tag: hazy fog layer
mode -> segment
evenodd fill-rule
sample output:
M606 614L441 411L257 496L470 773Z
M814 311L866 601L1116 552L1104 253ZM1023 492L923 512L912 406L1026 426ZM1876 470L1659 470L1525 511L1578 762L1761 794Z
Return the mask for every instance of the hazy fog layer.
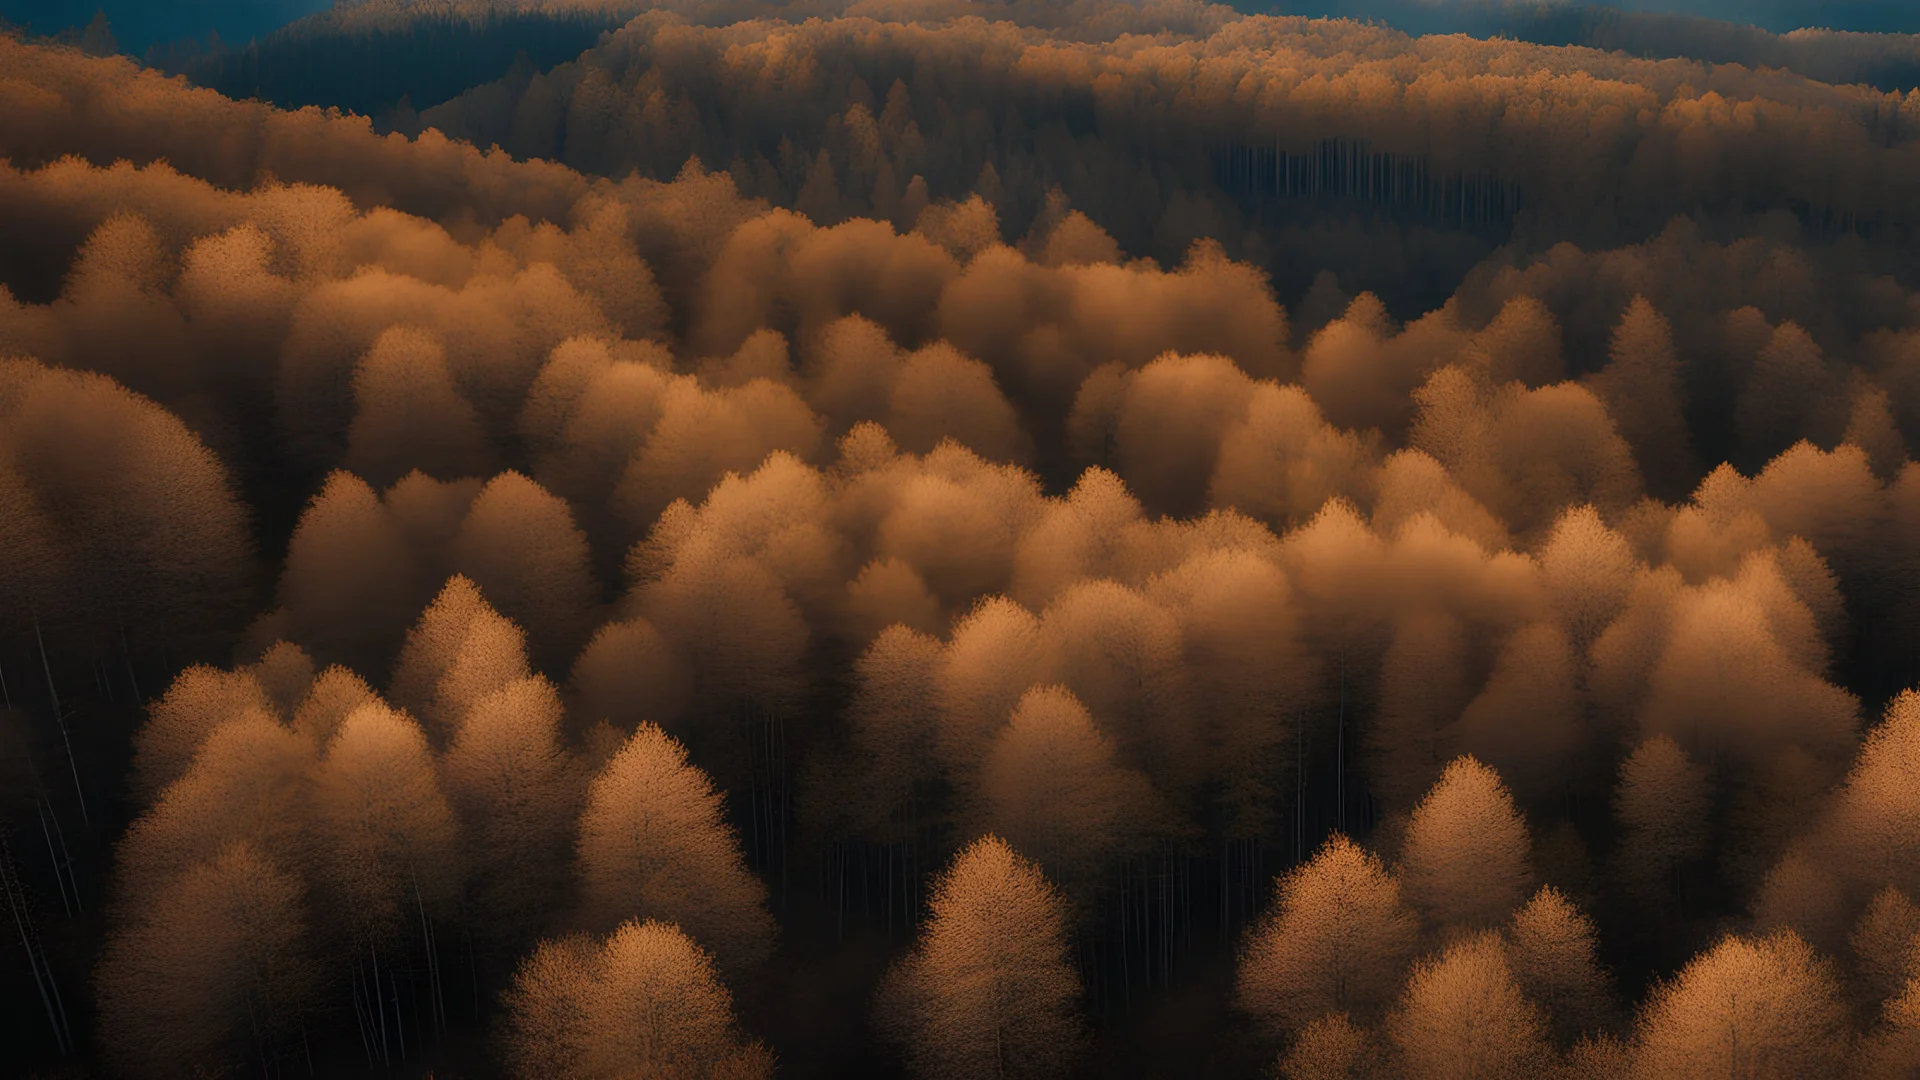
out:
M431 44L563 43L612 9L566 2L426 7L376 0L198 70L323 102L364 90L377 116L245 101L79 48L0 37L0 876L12 937L0 963L0 1042L45 1076L416 1075L601 1078L1217 1076L1896 1080L1920 1070L1920 462L1920 88L1896 89L1912 39L1840 34L1679 38L1779 64L1405 33L1178 1L635 6L565 59L488 72Z

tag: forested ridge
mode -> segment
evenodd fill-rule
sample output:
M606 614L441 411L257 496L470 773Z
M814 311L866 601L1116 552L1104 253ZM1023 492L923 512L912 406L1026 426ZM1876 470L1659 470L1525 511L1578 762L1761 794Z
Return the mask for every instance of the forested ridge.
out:
M674 6L363 4L248 53L335 106L334 48L525 17L617 20L571 55L474 82L409 118L236 100L122 59L0 36L0 884L7 899L0 1041L28 1076L1221 1077L1892 1080L1920 1074L1920 468L1920 266L1913 262L1920 91L1871 85L1905 41L1841 42L1796 70L1258 15L1192 2L885 0L769 7L715 0Z

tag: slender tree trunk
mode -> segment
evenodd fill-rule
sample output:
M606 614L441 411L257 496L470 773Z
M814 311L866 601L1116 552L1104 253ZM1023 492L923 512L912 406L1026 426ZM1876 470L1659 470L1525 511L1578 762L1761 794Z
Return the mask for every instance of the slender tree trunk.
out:
M1344 762L1345 746L1344 730L1345 726L1345 706L1346 672L1344 659L1341 666L1337 728L1336 765L1336 816L1337 826L1344 835L1347 830L1345 788L1345 766Z
M91 824L85 794L79 775L69 730L58 696L39 621L36 617L33 622L37 646L40 655L57 726L60 732L69 763L84 823Z
M125 669L127 675L137 703L144 704L145 698L140 688L133 664L124 625L122 623L118 629Z
M375 1011L378 1022L382 1062L390 1065L392 1059L389 1045L386 1018L385 1004L381 987L377 947L370 942L369 946L372 959L372 992L370 1001Z
M70 918L74 913L78 902L77 889L73 898L69 900L67 885L67 878L70 874L70 867L64 874L62 861L59 854L55 849L53 836L48 827L48 810L44 804L36 802L36 812L49 853L50 860L66 914Z
M9 841L0 835L0 889L4 889L19 939L27 956L31 974L54 1036L59 1053L64 1057L70 1054L72 1049L63 1008L58 997L57 986L32 923L23 884L19 880Z

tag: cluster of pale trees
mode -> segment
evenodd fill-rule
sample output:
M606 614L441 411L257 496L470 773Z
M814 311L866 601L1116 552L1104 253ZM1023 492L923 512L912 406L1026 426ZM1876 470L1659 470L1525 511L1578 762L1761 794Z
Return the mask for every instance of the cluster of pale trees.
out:
M765 1077L787 1051L777 990L830 980L866 1049L818 1067L889 1059L927 1077L1062 1075L1160 995L1205 994L1221 1039L1289 1077L1909 1076L1920 1064L1920 705L1911 600L1920 593L1920 305L1880 237L1804 245L1776 217L1747 234L1685 218L1638 244L1503 248L1420 314L1324 275L1284 306L1266 271L1203 239L1167 265L1143 258L1065 184L1022 220L1036 175L947 192L903 184L895 207L778 208L726 170L608 180L431 137L375 136L365 120L230 102L110 61L0 39L0 270L0 745L6 769L0 870L36 1020L68 1051L89 983L101 1060L127 1075L435 1062L479 1029L516 1076ZM1123 49L932 21L897 30L928 56L1010 34L995 61L1099 104L1195 45L1168 27ZM781 55L796 111L837 63L816 24L697 26L649 15L606 46L703 51L724 38L747 99ZM1449 49L1499 97L1501 60L1343 24L1316 24L1327 57L1365 38L1424 95L1444 87L1405 50ZM1173 99L1215 61L1282 77L1258 27L1229 24ZM83 970L42 943L99 906L109 931ZM900 82L866 122L908 132L931 94ZM1608 71L1638 62L1540 52L1541 62ZM1913 144L1882 128L1883 166Z

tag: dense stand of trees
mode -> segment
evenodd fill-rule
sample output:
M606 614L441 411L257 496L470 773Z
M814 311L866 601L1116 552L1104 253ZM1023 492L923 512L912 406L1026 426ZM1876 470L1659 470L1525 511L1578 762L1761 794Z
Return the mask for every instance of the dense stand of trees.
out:
M1920 1066L1920 284L1905 248L1911 96L1688 62L1239 16L1200 5L649 11L553 75L484 87L449 104L441 121L516 126L600 95L658 131L582 127L488 154L436 132L378 135L366 118L243 103L117 61L0 38L0 1036L33 1066L113 1075L1907 1077ZM1388 243L1342 265L1341 246L1399 227L1355 207L1391 189L1402 163L1517 182L1530 195L1497 249L1436 218L1460 272L1379 294L1420 274ZM1340 179L1351 206L1261 216L1213 182L1214 132L1375 141L1386 187Z
M293 23L237 49L216 46L196 53L158 52L153 56L165 70L181 72L195 83L237 99L258 98L283 107L329 106L410 126L412 110L432 106L523 66L540 71L571 59L646 8L638 2L512 2L425 4L380 0L336 7Z

